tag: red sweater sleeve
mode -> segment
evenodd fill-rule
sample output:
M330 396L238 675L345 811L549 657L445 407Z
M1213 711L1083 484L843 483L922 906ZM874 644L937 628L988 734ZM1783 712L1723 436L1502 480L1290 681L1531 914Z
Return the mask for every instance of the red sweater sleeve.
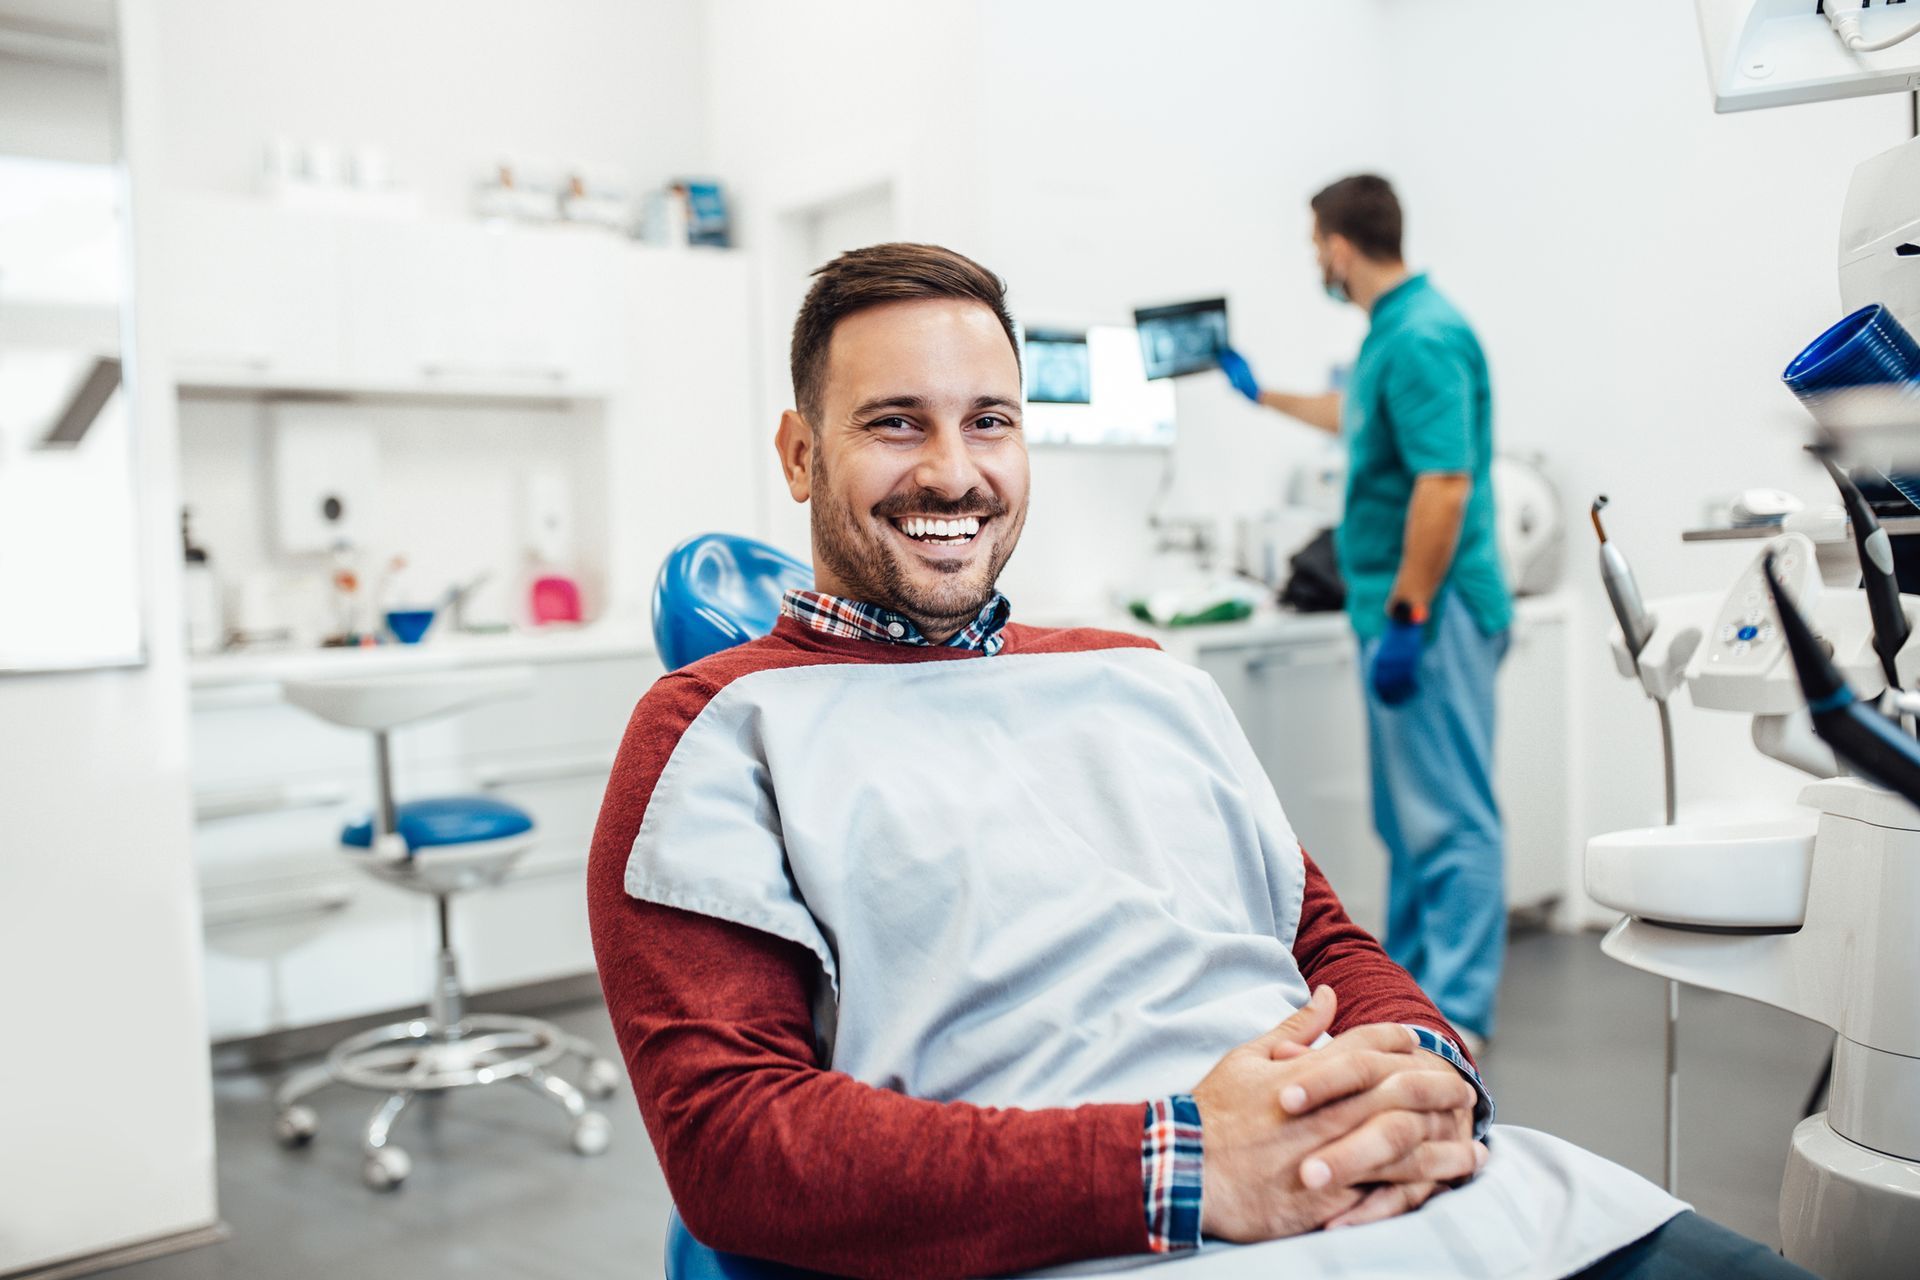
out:
M983 1275L1147 1249L1141 1166L1144 1102L1034 1111L927 1102L866 1085L817 1063L810 1010L818 963L804 948L745 927L631 898L624 890L625 865L655 783L680 735L715 691L697 679L672 675L655 686L637 708L611 778L590 854L588 893L593 937L603 991L647 1128L677 1208L695 1237L716 1248L853 1277Z
M1391 961L1374 937L1350 919L1325 876L1303 849L1306 874L1304 900L1293 950L1296 962L1311 988L1324 984L1334 988L1338 1003L1332 1034L1337 1034L1354 1027L1379 1022L1412 1023L1444 1034L1467 1056L1463 1040L1402 967Z

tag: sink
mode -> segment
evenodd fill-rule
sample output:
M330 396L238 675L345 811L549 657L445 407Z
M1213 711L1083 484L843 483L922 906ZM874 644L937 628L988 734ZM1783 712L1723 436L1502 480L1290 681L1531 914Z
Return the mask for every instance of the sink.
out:
M1793 929L1803 924L1818 814L1806 809L1774 819L1725 823L1686 823L1613 832L1590 839L1586 848L1585 881L1588 894L1603 905L1640 919L1688 926L1718 928Z
M288 701L330 722L359 729L387 730L528 690L532 683L531 669L524 667L493 667L308 679L290 679L282 682L282 695Z

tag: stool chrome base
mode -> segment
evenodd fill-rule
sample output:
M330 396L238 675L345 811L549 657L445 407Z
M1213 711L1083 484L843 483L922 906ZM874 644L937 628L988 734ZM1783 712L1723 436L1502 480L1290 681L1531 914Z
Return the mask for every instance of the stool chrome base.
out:
M391 1127L417 1096L504 1084L532 1089L568 1113L573 1149L586 1156L604 1152L611 1134L607 1117L589 1109L581 1090L554 1070L569 1055L584 1060L586 1092L605 1098L617 1088L621 1073L587 1041L544 1021L512 1015L466 1015L450 925L451 896L500 884L535 840L532 815L497 798L453 797L406 806L396 803L390 737L395 729L523 690L531 683L531 671L525 668L284 682L288 700L335 724L373 732L376 797L371 821L346 832L352 864L382 880L435 899L438 953L426 1016L365 1031L334 1046L323 1065L296 1073L275 1094L275 1132L284 1146L305 1146L317 1131L317 1115L300 1100L336 1083L385 1094L363 1132L363 1179L375 1190L389 1190L404 1182L412 1161L390 1141Z
M505 1083L531 1089L563 1109L571 1119L571 1146L582 1155L598 1155L608 1147L611 1127L605 1115L588 1108L585 1093L601 1099L614 1094L621 1076L613 1062L600 1056L592 1043L543 1020L509 1015L473 1014L447 1024L428 1017L385 1025L348 1038L330 1051L325 1062L289 1077L275 1094L275 1135L284 1147L305 1146L317 1132L317 1116L301 1099L334 1083L387 1094L366 1125L363 1137L363 1180L374 1190L390 1190L401 1184L411 1170L411 1158L389 1140L392 1126L416 1095ZM580 1088L552 1069L570 1055L585 1063Z

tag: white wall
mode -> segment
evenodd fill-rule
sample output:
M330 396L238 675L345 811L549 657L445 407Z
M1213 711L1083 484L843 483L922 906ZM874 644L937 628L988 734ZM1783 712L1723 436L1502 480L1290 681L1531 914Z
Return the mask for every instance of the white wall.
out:
M168 0L157 30L162 107L157 158L168 188L253 194L264 146L274 136L385 150L396 181L416 191L428 216L468 217L473 183L500 159L583 165L591 176L612 174L638 192L678 175L707 172L706 21L697 0L567 0L536 7L505 0L410 0L400 5L363 0L323 6L260 5L242 0ZM388 511L403 509L402 493L425 489L463 516L491 506L483 522L494 535L466 548L446 545L447 534L397 520L406 534L373 546L408 551L419 579L437 585L492 569L473 616L515 618L525 607L519 577L523 494L508 479L538 444L543 413L461 407L366 407L361 413L380 422ZM231 586L246 571L290 568L264 559L268 533L258 506L259 429L241 421L259 407L190 399L180 409L195 529ZM580 555L565 568L583 578L595 610L606 573L604 499L576 484ZM438 443L457 438L467 445L461 469L434 462ZM561 450L567 470L602 446Z
M1764 483L1830 502L1825 482L1800 452L1806 422L1777 383L1784 362L1838 313L1833 256L1841 199L1853 164L1907 136L1907 101L1883 98L1729 117L1713 116L1692 22L1651 22L1631 7L1515 7L1503 0L1382 0L1338 6L1212 0L1171 11L1143 0L1094 5L987 0L937 7L724 2L713 7L709 36L711 155L750 210L879 171L904 190L895 234L952 243L1005 275L1016 314L1036 325L1124 321L1133 305L1223 292L1232 299L1235 338L1267 385L1313 390L1357 348L1364 320L1319 298L1305 198L1332 177L1374 167L1396 179L1409 209L1409 253L1478 325L1494 366L1501 446L1544 453L1567 502L1581 677L1563 708L1582 761L1582 790L1566 799L1582 832L1655 819L1660 785L1651 708L1608 665L1602 645L1608 618L1592 569L1584 508L1596 492L1614 497L1612 528L1652 594L1714 588L1743 565L1751 548L1681 548L1709 496ZM1152 540L1140 517L1162 479L1162 454L1036 450L1034 514L1005 584L1028 617L1085 607L1140 579ZM1321 448L1312 435L1242 403L1215 377L1183 379L1170 513L1231 515L1271 504L1293 465ZM1790 801L1798 778L1752 751L1742 719L1679 708L1682 801L1696 811ZM766 295L767 432L786 397L785 331L798 290L790 281ZM805 524L772 492L768 527L797 542ZM767 240L778 228L749 217L748 232ZM892 92L899 80L954 92Z
M791 405L787 336L810 273L850 235L930 240L967 252L977 247L984 215L976 122L979 98L997 90L986 72L978 17L972 4L905 5L882 0L799 0L771 5L760 0L712 0L706 7L707 154L712 168L729 184L740 242L755 251L761 319L757 336L763 452L754 459L761 514L757 533L804 555L807 551L807 520L780 482L771 443L780 413Z
M370 591L379 591L392 556L403 555L414 604L434 605L450 586L490 575L468 601L466 621L525 623L532 564L531 477L549 475L561 482L571 521L570 554L556 567L581 581L586 617L598 617L606 597L607 543L606 416L598 402L495 405L373 402L296 406L303 420L335 421L372 430L379 464L356 497L365 517L358 536L360 570ZM277 406L259 399L223 397L183 400L180 413L181 501L192 512L192 530L234 606L250 581L256 591L277 594L299 625L301 643L315 643L334 628L331 560L322 553L288 555L280 551L273 500L273 435ZM389 593L378 605L401 603Z
M1189 9L1174 23L1164 5L1137 0L1087 7L988 0L981 15L998 82L1011 90L981 98L988 226L980 252L1010 283L1015 312L1031 325L1129 323L1134 306L1224 294L1230 300L1233 336L1267 385L1322 390L1332 365L1349 360L1363 330L1360 315L1324 299L1311 251L1307 197L1332 177L1389 159L1395 135L1377 57L1379 19L1371 8L1225 0ZM1031 608L1076 607L1137 588L1153 539L1140 519L1170 462L1174 472L1165 510L1175 516L1217 516L1221 523L1277 505L1293 467L1326 447L1326 437L1247 404L1217 375L1198 375L1178 382L1179 438L1170 458L1149 452L1102 459L1078 450L1047 450L1035 459L1035 512L1007 578L1008 593Z
M763 250L767 437L789 396L785 338L805 275L782 265L782 210L881 180L896 191L894 236L944 243L975 256L1008 279L1013 312L1030 324L1129 323L1133 306L1221 292L1232 296L1236 339L1265 354L1259 370L1275 383L1323 387L1331 363L1348 359L1361 331L1360 318L1319 299L1304 198L1353 163L1378 163L1393 135L1381 75L1361 51L1375 46L1376 15L1364 6L1271 5L1248 0L1210 6L1204 21L1169 22L1166 7L1135 0L1094 6L993 1L937 6L722 1L712 7L708 39L713 167L738 189L746 239ZM1152 541L1142 515L1162 484L1166 453L1044 450L1034 453L1035 509L1004 584L1027 617L1086 608L1137 584ZM1184 381L1169 514L1231 514L1272 506L1292 462L1323 447L1318 437L1253 410L1212 376ZM768 528L781 540L803 548L805 526L777 484L768 450ZM1332 119L1338 129L1302 127Z
M1802 451L1810 424L1778 381L1787 360L1840 314L1835 264L1841 202L1854 164L1908 137L1909 100L1887 97L1715 117L1692 22L1650 22L1631 6L1516 6L1496 0L1383 0L1399 150L1394 174L1409 208L1409 251L1475 322L1492 360L1502 444L1538 449L1550 459L1571 515L1569 577L1577 608L1576 758L1586 782L1576 820L1589 833L1658 821L1661 790L1654 714L1636 689L1616 676L1602 646L1612 619L1598 581L1584 509L1597 493L1610 494L1609 531L1628 554L1648 595L1719 589L1749 560L1755 545L1683 546L1679 532L1700 522L1706 497L1756 485L1786 487L1811 502L1834 502L1830 483ZM1803 778L1753 751L1745 718L1690 707L1676 707L1681 803L1697 809L1790 802Z
M143 539L140 581L148 599L149 663L131 671L0 679L0 808L7 826L0 850L0 959L13 1083L0 1100L0 1271L211 1225L215 1220L210 1074L200 978L200 930L189 844L185 672L181 646L172 403L135 344L132 368ZM149 191L153 119L150 7L129 2L122 16L131 183L136 209ZM138 286L152 243L135 241L136 329L148 320Z
M252 0L166 0L160 27L165 117L162 150L170 183L198 189L252 192L264 145L274 135L347 147L371 144L387 151L395 180L420 190L430 213L465 213L471 184L502 158L584 164L648 186L703 167L703 20L697 0L560 0L538 5L511 0L347 0L326 4L262 4Z

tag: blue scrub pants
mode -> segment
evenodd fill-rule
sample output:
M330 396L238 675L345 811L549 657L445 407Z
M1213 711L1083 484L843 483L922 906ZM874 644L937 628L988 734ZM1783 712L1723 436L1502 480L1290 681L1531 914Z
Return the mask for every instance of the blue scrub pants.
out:
M1506 942L1502 823L1492 787L1496 673L1510 643L1507 630L1486 636L1460 601L1442 599L1418 668L1418 690L1409 701L1390 708L1377 698L1367 677L1379 639L1360 641L1361 673L1369 730L1374 824L1390 855L1385 951L1406 970L1455 1026L1483 1037L1492 1035L1496 995Z

